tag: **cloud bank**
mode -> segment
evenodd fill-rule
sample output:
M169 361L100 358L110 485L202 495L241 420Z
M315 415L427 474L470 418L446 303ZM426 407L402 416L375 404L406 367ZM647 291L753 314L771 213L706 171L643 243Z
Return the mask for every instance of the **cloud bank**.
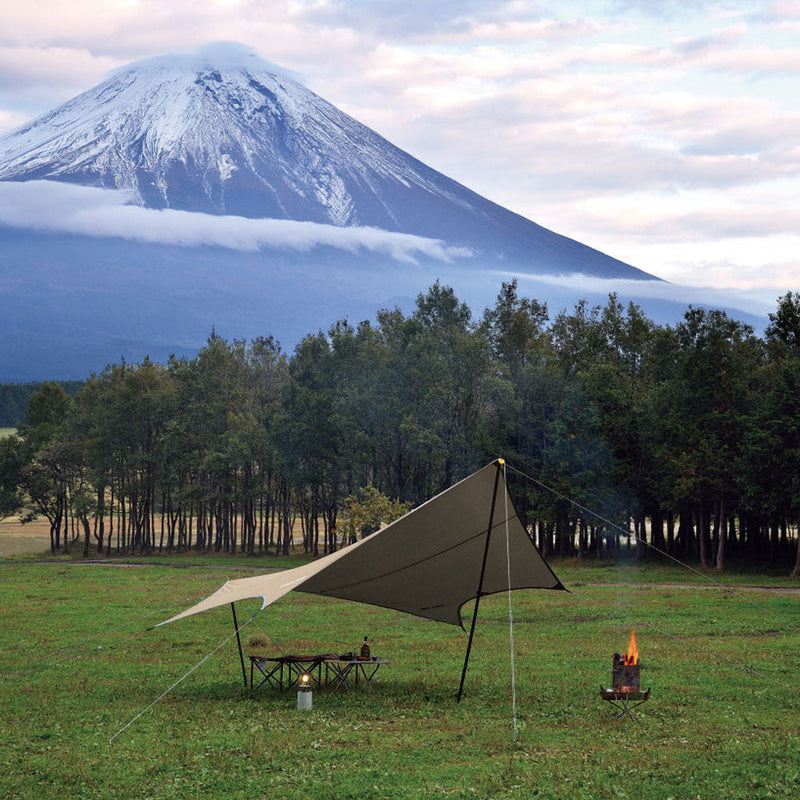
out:
M339 227L319 223L272 219L255 219L233 216L221 216L176 210L153 210L134 205L126 192L48 181L0 182L0 225L98 237L121 238L147 243L191 247L209 246L251 252L267 248L288 249L303 253L315 247L326 246L353 252L362 249L386 255L400 262L414 263L422 256L447 262L470 253L464 248L452 247L439 240L369 227Z
M508 273L509 278L516 277L524 294L527 283L543 283L575 291L579 297L582 292L603 295L615 294L638 301L651 299L670 301L686 305L700 305L724 308L733 308L764 317L775 309L777 295L773 290L743 291L716 288L712 286L696 286L658 281L607 279L578 274L564 275L542 275L530 276Z

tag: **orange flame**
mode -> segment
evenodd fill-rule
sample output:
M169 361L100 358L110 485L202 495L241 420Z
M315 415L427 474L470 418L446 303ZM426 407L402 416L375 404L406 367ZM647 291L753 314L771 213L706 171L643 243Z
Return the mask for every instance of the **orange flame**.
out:
M636 631L632 630L627 652L623 662L626 665L637 665L639 662L639 651L636 643L635 632Z

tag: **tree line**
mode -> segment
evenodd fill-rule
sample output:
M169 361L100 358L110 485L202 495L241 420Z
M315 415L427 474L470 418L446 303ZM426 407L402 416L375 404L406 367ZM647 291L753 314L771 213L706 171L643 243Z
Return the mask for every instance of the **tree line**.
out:
M546 304L521 296L515 281L503 285L495 303L477 320L451 289L438 283L418 297L414 311L380 310L374 322L340 323L303 339L290 356L271 337L228 341L213 334L196 357L117 364L90 378L72 399L58 383L47 383L31 396L17 435L0 440L0 513L47 517L53 552L79 546L117 554L161 551L288 552L299 530L304 550L315 555L334 550L354 532L340 518L347 500L366 488L400 504L418 504L500 455L512 466L508 478L518 511L543 555L611 556L634 541L640 558L649 548L724 571L728 557L784 564L798 574L800 562L800 293L781 296L763 336L721 311L690 307L677 325L657 326L634 303L624 307L612 293L604 306L577 305L550 318Z
M0 428L8 428L15 427L19 421L23 418L31 396L42 389L42 382L31 382L23 384L0 383ZM85 381L72 381L60 381L61 386L70 396L74 396L83 385Z

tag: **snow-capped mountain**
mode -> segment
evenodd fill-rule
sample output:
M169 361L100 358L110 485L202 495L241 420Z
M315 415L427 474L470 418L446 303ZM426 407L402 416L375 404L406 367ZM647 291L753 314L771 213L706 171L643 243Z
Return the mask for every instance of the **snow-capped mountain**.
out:
M0 181L52 180L128 191L133 202L151 209L175 209L223 215L316 222L342 226L367 226L427 237L470 249L477 256L503 259L505 265L533 273L582 273L606 277L649 278L643 272L510 212L421 163L303 86L287 72L240 46L227 44L206 47L193 54L156 57L117 70L108 80L0 139Z
M605 302L610 288L640 303L655 319L672 321L684 313L682 304L640 300L642 293L658 294L664 284L641 271L502 208L420 162L304 87L290 74L238 45L208 47L193 54L153 58L120 69L98 86L0 138L0 382L83 377L113 362L197 352L212 329L228 339L273 335L287 347L345 317L356 323L394 305L409 313L417 296L440 279L478 314L494 302L502 282L518 276L520 293L549 303L554 312L582 298L592 304Z

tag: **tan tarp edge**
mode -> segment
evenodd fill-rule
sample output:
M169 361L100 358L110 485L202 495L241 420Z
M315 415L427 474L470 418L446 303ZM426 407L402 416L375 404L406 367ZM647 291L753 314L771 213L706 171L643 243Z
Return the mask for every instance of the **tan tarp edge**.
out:
M477 594L498 466L494 462L451 487L375 534L306 565L276 573L230 581L209 597L162 624L232 602L262 596L262 609L292 590L346 599L389 608L460 626L460 608ZM501 473L498 480L492 530L483 587L484 596L509 589L508 563L510 559L510 588L564 588L533 544L516 513Z
M242 600L258 597L263 598L262 609L274 602L310 577L323 570L331 563L349 554L369 540L364 539L338 551L319 558L308 564L291 569L263 575L229 581L214 593L190 608L153 627L156 627L217 607Z

